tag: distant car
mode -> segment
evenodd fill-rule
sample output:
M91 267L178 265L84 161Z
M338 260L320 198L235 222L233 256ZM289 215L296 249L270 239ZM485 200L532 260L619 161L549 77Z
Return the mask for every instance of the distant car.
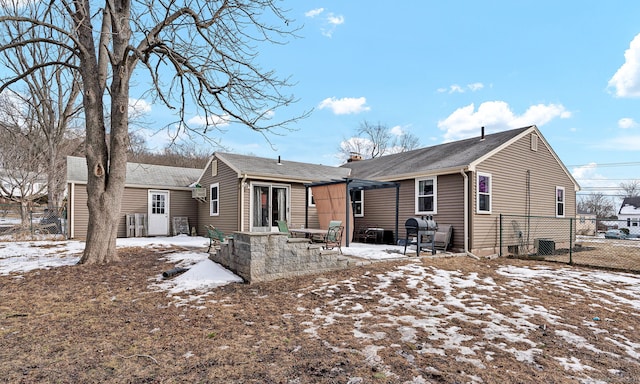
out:
M621 230L617 229L612 229L605 232L605 238L610 239L626 239L629 237L626 233Z

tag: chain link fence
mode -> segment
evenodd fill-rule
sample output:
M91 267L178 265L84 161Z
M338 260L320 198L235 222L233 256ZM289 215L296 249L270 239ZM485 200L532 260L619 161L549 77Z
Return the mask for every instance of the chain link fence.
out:
M615 220L591 218L565 218L507 215L501 215L499 227L500 255L511 257L533 259L628 271L640 272L640 227L635 223L625 220Z
M66 211L65 207L51 207L36 205L8 204L0 204L0 239L9 240L15 239L20 240L28 238L67 238Z

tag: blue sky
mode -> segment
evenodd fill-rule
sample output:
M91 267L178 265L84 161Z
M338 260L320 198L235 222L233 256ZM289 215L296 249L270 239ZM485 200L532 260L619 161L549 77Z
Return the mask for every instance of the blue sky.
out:
M378 1L285 1L283 6L291 10L288 15L304 26L298 34L302 37L286 45L261 47L260 61L265 68L274 68L280 76L290 76L297 85L289 90L301 101L287 109L278 110L275 118L285 119L313 108L311 116L293 125L297 131L268 136L275 150L258 134L241 127L232 127L219 138L232 152L331 165L341 163L336 156L341 141L351 136L363 121L383 124L419 136L421 147L479 135L481 125L489 133L536 124L586 192L597 190L613 194L611 189L621 182L640 178L640 1L585 2L532 1L409 1L391 3ZM150 105L149 114L161 116Z

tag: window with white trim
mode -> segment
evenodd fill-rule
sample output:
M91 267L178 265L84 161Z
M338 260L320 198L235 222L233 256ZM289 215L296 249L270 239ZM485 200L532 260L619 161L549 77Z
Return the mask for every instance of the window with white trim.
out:
M479 213L490 214L492 209L492 174L479 172L478 171L476 181L476 212Z
M218 216L219 214L219 183L215 183L210 185L210 216Z
M308 194L307 199L309 208L310 207L314 207L316 206L313 194L312 188L308 188Z
M415 184L416 214L427 214L431 215L437 213L437 177L433 177L429 178L415 179Z
M355 217L363 217L364 215L364 191L362 190L355 190L351 192L351 196L353 211Z
M556 189L556 217L564 217L565 215L565 188L563 187L557 186Z

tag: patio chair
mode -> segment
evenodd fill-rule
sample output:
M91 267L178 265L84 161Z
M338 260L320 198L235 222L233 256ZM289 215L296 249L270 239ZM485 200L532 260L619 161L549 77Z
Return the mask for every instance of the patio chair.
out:
M354 236L356 240L360 242L368 243L370 239L374 243L378 242L380 236L378 235L379 229L374 225L365 225L360 226L355 236Z
M324 249L330 250L337 247L341 255L342 254L341 247L342 239L342 235L344 230L344 226L333 226L328 229L327 234L325 238L325 245L322 245Z
M284 233L290 234L287 222L283 220L278 220L276 221L279 231L279 232Z
M440 225L436 231L434 238L434 245L436 249L440 249L446 252L450 245L453 231L453 225Z
M212 225L206 225L205 227L207 230L207 235L210 241L207 252L208 254L212 246L217 246L226 241L226 237L223 232L218 229Z
M320 235L315 235L315 233L312 237L312 242L321 243L326 243L328 232ZM331 220L329 223L328 229L341 227L342 221L340 220Z

